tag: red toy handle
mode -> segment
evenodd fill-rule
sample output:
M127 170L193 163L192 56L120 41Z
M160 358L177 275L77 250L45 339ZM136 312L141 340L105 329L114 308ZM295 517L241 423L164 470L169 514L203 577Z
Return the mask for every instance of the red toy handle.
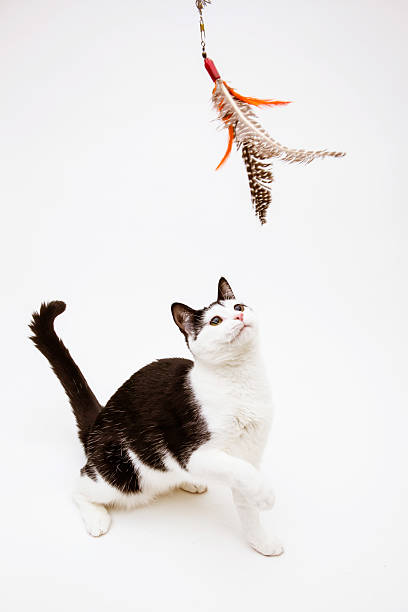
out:
M216 67L214 63L211 59L206 58L204 61L204 65L211 78L214 82L218 80L220 76Z

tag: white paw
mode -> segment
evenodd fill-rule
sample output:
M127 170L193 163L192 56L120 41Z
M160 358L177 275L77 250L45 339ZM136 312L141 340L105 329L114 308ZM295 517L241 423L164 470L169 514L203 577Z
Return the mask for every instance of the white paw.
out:
M185 482L180 485L180 489L190 493L197 494L205 493L207 490L207 486L202 484L186 482Z
M260 538L255 538L249 539L250 545L258 552L263 555L268 556L280 556L284 551L283 547L279 539L275 537L264 537Z
M251 497L251 500L259 510L270 510L274 506L275 500L275 496L273 491L268 485L262 484L258 491Z
M111 518L108 511L102 506L100 507L95 507L92 511L88 510L82 513L82 517L84 521L88 533L94 537L98 537L105 534L109 530L111 523Z

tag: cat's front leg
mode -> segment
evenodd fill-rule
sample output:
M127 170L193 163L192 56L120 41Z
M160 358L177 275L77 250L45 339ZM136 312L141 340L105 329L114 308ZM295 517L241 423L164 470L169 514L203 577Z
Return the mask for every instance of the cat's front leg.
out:
M258 552L267 556L277 556L283 553L283 548L278 539L268 535L263 528L260 521L259 511L272 508L274 501L274 495L272 491L264 482L258 470L245 460L229 455L225 452L214 449L201 449L192 454L188 466L188 470L192 476L227 485L232 489L233 497L246 539L251 546Z
M230 455L222 451L215 449L199 449L192 454L187 469L192 476L205 481L211 481L229 486L234 491L239 491L243 499L247 501L250 506L263 510L267 510L272 508L274 504L274 495L272 489L265 484L260 473L253 465L242 459Z
M260 521L259 511L244 498L239 491L233 489L233 497L245 536L249 544L258 552L266 556L278 556L282 554L284 550L282 545L277 537L269 535L264 529Z

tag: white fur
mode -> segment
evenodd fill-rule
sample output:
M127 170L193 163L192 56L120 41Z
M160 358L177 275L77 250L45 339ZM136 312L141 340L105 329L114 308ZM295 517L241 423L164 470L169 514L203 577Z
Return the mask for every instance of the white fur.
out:
M110 527L110 518L105 506L120 505L128 508L147 503L159 495L177 487L192 492L202 492L207 489L203 482L217 482L230 487L246 538L251 546L263 555L279 555L284 551L278 540L267 535L260 524L259 511L271 508L274 502L273 492L264 482L258 469L272 419L272 404L268 385L258 347L257 321L252 310L246 306L240 321L240 313L233 309L237 300L228 300L215 304L205 312L205 325L196 338L189 334L189 346L194 358L194 365L190 373L190 381L195 397L201 408L212 438L192 454L186 470L169 454L165 460L167 471L155 470L142 463L132 451L127 451L140 475L142 493L129 495L123 494L99 477L94 481L85 475L81 477L75 500L80 510L88 532L95 536L105 533ZM222 323L213 327L210 322L214 316L222 317Z

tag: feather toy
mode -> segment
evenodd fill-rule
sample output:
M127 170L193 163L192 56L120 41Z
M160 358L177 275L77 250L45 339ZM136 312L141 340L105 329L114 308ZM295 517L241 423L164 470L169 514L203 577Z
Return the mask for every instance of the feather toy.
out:
M229 156L234 142L241 151L248 175L252 204L256 214L262 224L266 223L266 214L271 201L271 185L273 181L271 158L277 158L290 163L309 163L317 158L332 157L342 157L346 153L324 150L315 151L300 149L291 149L281 144L269 135L259 123L252 107L268 107L286 105L290 103L286 101L254 98L244 96L238 93L221 78L213 61L207 57L205 46L205 30L202 15L202 10L206 4L210 4L210 0L195 0L200 16L200 26L202 53L204 60L204 66L215 84L212 95L212 101L222 125L228 132L228 144L226 152L216 169L217 170L223 165Z

